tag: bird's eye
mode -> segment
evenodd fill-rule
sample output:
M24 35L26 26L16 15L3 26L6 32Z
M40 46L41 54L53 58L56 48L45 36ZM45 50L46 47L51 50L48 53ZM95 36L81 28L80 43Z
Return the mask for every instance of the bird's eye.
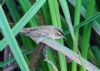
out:
M65 34L61 31L59 29L57 33L61 35L63 35Z
M59 33L55 33L59 36L61 36L63 35Z

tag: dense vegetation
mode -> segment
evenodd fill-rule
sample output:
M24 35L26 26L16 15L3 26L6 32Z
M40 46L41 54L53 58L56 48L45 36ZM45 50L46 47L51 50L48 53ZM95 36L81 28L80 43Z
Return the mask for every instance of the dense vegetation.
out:
M39 57L37 62L36 62L34 71L81 71L86 71L87 69L91 71L92 71L93 66L96 66L97 70L100 71L99 69L100 67L100 19L100 11L99 13L100 7L99 8L100 1L98 0L35 0L0 0L0 47L0 71L18 71L22 70L23 71L29 71L29 67L28 66L30 63L32 59L32 53L36 54L39 50L35 51L38 45L38 44L35 43L35 41L26 36L19 33L22 28L26 27L30 28L31 27L36 27L46 25L50 25L54 26L59 29L63 30L64 37L56 40L57 41L52 41L46 40L47 42L52 44L52 48L47 44L48 49L47 53L44 53L44 50L41 50L39 55L36 55ZM80 62L78 63L77 59L73 59L73 58L75 55L69 51L71 50L79 55ZM87 68L84 64L84 62L81 57L82 57L87 61L88 61L94 65L92 66L91 66L87 65ZM69 48L70 50L66 52L70 53L70 55L65 54L64 55L63 48ZM58 45L58 43L56 44L58 41L61 46L62 50L57 50L56 46ZM48 56L48 60L46 61L44 61L45 57L46 54ZM70 57L71 53L72 55L72 57ZM51 43L54 42L55 44ZM58 49L59 48L60 46L58 46Z

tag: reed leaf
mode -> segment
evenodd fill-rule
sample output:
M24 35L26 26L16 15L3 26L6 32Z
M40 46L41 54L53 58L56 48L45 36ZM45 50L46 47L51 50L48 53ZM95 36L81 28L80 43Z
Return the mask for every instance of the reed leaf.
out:
M1 5L0 8L0 25L2 30L7 42L8 42L9 46L10 46L11 50L13 53L16 60L22 71L29 71L29 69L23 56L20 49L14 36L13 35L12 30L11 32L10 26L9 26L3 11Z

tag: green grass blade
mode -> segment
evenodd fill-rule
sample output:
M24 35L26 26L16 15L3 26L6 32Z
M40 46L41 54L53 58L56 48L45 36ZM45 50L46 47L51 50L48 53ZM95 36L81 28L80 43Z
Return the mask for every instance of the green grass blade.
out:
M58 4L57 0L48 0L49 7L52 21L52 25L57 27L61 29L62 29L61 23L59 10L58 5ZM62 53L58 52L59 59L60 65L60 70L63 71L67 71L67 68L66 61L65 57ZM62 39L61 39L57 41L61 42L60 43L64 44Z
M93 46L92 49L92 53L94 54L96 61L95 62L100 69L100 61L99 63L100 59L100 55L99 57L100 53L100 50L98 46Z
M31 5L30 1L28 0L19 0L19 2L24 13L25 13L30 9ZM36 17L38 17L36 15L30 20L28 25L33 26L38 26L36 25L40 22L38 22Z
M93 24L89 22L91 22L99 18L100 16L100 12L96 13L95 15L88 18L75 27L74 26L74 30L77 30L82 27L89 24ZM68 30L64 32L67 37L67 33L68 35L70 32L70 31ZM98 30L99 30L99 29L98 28Z
M15 27L12 29L13 34L15 35L19 34L18 33L28 22L37 12L46 1L47 0L40 0L40 2L36 2L30 9L20 20L16 25L17 26L13 26ZM2 39L2 40L0 44L0 51L4 49L7 44L6 38ZM18 28L19 28L19 29L18 30Z
M16 6L14 1L8 0L5 1L5 2L10 13L13 19L15 24L18 22L21 17L19 12L15 6ZM33 47L33 44L31 40L25 37L20 35L21 39L22 39L23 43L26 47L31 48ZM28 64L29 62L29 60L26 56L25 59Z
M22 71L29 71L28 67L22 54L20 49L14 36L13 35L12 30L11 32L10 26L9 26L3 11L1 5L0 8L0 25L2 29L4 35L7 40L8 43L11 49L11 51L12 51L17 62Z
M79 25L80 21L80 14L81 4L81 0L76 0L75 15L74 20L74 26L77 27L75 26ZM79 30L75 31L75 36L76 46L74 42L73 44L73 51L78 52L76 51L80 51L78 49L78 44L79 34ZM77 71L77 63L76 62L72 62L72 71ZM80 54L80 56L81 56L81 55Z
M48 24L48 25L52 23L51 20L50 12L48 7L48 3L46 2L42 7L42 11L46 24Z
M5 0L5 4L7 5L8 10L9 10L12 17L15 23L18 22L21 16L19 14L14 4L14 0L13 1L9 0Z
M72 24L70 15L67 3L67 1L63 0L59 0L63 11L64 13L64 15L66 19L70 32L73 40L76 45L76 43L74 34L74 30Z
M92 50L90 49L93 47L89 48L89 52L88 50L89 54L88 52L88 58L91 62L92 63L98 67L100 68L100 64L98 63L99 61L98 62Z
M83 34L83 39L85 40L82 40L82 47L81 52L82 58L83 56L86 60L87 59L88 51L89 44L91 32L91 29L92 25L90 23L89 25L85 25L84 27ZM93 0L88 0L88 4L86 17L89 17L93 15L94 13L95 5L95 1ZM82 66L80 70L82 71L86 71ZM91 4L91 2L92 2L92 3Z
M100 35L100 30L97 30L100 28L100 24L97 20L93 22L93 26L92 26L95 31ZM81 9L81 13L84 18L85 18L86 14L86 10L84 6L82 6ZM75 5L75 1L77 0L68 0L74 7ZM99 12L97 10L94 11ZM85 2L84 0L83 2ZM95 27L96 26L98 27Z

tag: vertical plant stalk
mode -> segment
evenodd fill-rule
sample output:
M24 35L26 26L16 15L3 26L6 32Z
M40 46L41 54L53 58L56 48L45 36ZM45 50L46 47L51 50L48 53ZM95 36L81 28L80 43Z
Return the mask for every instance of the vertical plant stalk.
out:
M47 1L42 7L42 13L44 17L46 24L48 24L48 25L52 23L50 13L48 6L48 5Z
M81 50L81 55L86 59L87 59L88 51L89 44L91 33L91 29L92 25L90 24L88 24L84 26L83 33L83 37L82 46L83 46ZM95 0L88 0L88 5L87 9L86 18L87 18L93 15L94 14L95 6ZM86 71L86 68L85 70L82 66L80 69L80 71Z
M76 44L74 33L74 31L71 20L70 14L67 2L66 0L59 0L63 11L65 17L68 25L69 31L70 29L71 36L75 44Z
M58 5L58 4L57 0L48 0L49 7L51 15L52 23L53 25L61 29L62 29L61 23L59 10ZM63 71L67 71L67 68L65 56L60 52L58 52L59 59L60 65L60 70ZM61 39L57 41L59 41L59 42L63 44L63 39Z
M9 0L5 0L5 3L12 17L14 21L14 23L17 23L21 17L20 14L19 14L17 9L16 8L16 4L15 6L14 0L13 1Z
M2 29L4 36L5 36L8 43L13 53L16 60L17 60L18 64L20 67L22 71L29 71L29 69L23 56L20 49L14 36L11 29L10 30L10 26L9 26L5 16L2 8L0 4L0 26Z
M75 15L74 18L74 26L75 28L78 24L79 26L80 20L80 14L81 4L81 0L76 0ZM73 49L76 53L78 50L77 51L78 47L78 43L79 35L79 30L75 31L75 36L76 46L74 42L73 44ZM73 61L72 64L72 71L77 71L77 63Z
M47 1L44 5L43 7L42 5L42 12L44 16L46 24L51 25L52 21L51 22L51 17L48 4ZM48 57L51 62L52 60L52 63L56 64L53 51L52 50L49 46L48 49ZM52 71L53 69L51 65L47 62L46 63L49 71Z

